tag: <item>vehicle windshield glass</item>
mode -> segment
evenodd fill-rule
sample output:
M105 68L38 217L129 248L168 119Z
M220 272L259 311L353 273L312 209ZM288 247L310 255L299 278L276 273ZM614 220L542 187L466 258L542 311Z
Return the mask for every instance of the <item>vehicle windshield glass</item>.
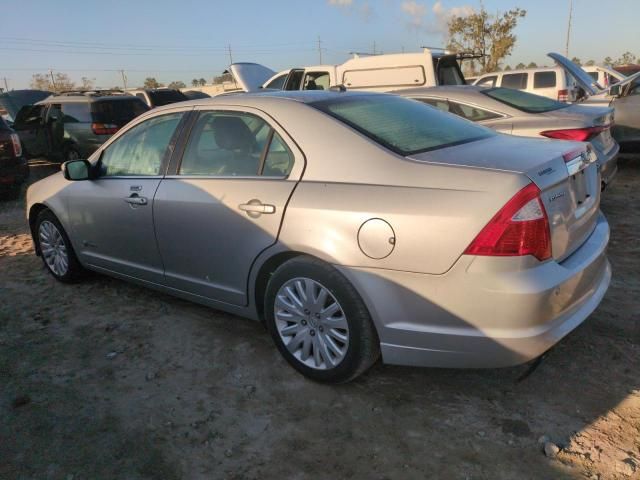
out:
M114 124L120 127L124 125L139 115L149 110L148 106L138 98L133 98L129 99L105 100L91 103L91 109L93 121L97 123Z
M420 102L392 95L356 95L309 103L315 108L326 113L353 128L383 146L399 154L405 156L475 141L495 135L495 132L462 119L456 116L447 114Z
M176 90L156 90L158 91L147 92L152 100L154 106L161 106L188 100L188 97L181 92Z
M481 93L500 102L527 113L543 113L561 109L570 105L545 97L528 93L523 91L505 88L491 88L493 89L482 90Z

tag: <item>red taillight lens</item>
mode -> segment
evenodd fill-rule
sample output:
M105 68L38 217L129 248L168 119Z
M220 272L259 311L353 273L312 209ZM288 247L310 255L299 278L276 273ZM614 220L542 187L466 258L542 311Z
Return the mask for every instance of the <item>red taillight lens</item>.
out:
M588 141L604 131L609 129L610 125L604 125L602 126L598 126L575 129L553 130L541 132L540 135L550 138L566 140L583 141Z
M566 89L560 89L562 90L558 90L557 96L557 100L560 102L568 102L569 98L569 91Z
M94 134L99 135L110 135L114 134L118 131L119 127L114 124L92 123L91 127Z
M22 148L19 136L14 133L10 135L10 137L12 142L14 154L15 157L19 157L22 156Z
M517 256L532 255L541 261L551 258L551 248L550 229L547 215L540 197L540 190L535 184L531 183L518 192L490 221L467 248L464 253L471 255L494 256Z

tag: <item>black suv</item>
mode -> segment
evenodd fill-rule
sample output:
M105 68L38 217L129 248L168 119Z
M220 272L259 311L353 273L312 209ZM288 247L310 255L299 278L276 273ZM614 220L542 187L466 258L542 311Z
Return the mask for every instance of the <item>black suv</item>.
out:
M44 156L54 161L63 161L88 157L112 135L128 122L150 109L143 101L136 97L117 92L97 90L93 91L74 91L51 96L33 105L24 106L17 114L13 126L19 135L26 155L30 157Z
M0 116L0 196L4 197L8 193L12 198L18 195L20 186L29 175L29 168L23 155L19 137L7 124Z

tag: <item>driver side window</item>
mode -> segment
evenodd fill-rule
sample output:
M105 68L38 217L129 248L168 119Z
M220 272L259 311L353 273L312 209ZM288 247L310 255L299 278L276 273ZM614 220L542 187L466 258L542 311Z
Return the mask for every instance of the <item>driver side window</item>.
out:
M101 177L122 176L154 176L161 175L161 168L168 151L168 147L184 112L170 114L154 117L139 124L128 131L106 148L101 157Z

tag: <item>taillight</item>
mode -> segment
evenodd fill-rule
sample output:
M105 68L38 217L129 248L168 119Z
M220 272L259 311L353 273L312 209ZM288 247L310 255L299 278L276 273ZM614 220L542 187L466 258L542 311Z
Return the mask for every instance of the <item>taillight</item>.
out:
M574 129L551 130L540 132L540 135L550 138L565 140L584 141L588 141L604 131L609 129L611 125L603 125L601 126L597 126Z
M92 123L91 126L93 133L97 135L113 135L118 131L119 127L114 124Z
M487 256L517 256L532 255L541 261L551 258L551 249L550 228L547 215L540 196L540 190L535 184L531 183L518 192L489 222L466 249L464 254Z
M562 102L568 102L569 100L569 91L566 89L562 89L557 91L557 101Z
M13 133L10 136L12 142L14 154L15 157L19 157L22 156L22 148L19 136L17 134Z

